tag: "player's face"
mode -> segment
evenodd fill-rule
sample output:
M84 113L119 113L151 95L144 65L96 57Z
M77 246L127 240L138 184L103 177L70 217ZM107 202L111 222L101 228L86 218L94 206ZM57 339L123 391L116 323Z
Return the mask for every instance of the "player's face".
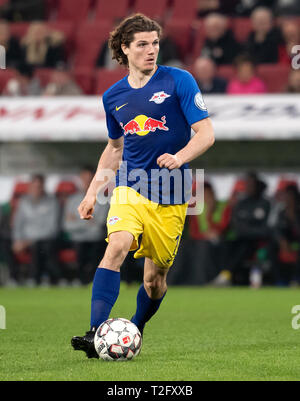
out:
M33 198L38 199L43 195L44 191L44 185L42 181L38 179L33 179L29 187L29 193Z
M129 69L133 68L142 72L148 75L155 68L159 51L159 40L157 32L153 31L154 32L143 32L135 33L133 41L130 43L129 47L123 46L122 48L128 59Z

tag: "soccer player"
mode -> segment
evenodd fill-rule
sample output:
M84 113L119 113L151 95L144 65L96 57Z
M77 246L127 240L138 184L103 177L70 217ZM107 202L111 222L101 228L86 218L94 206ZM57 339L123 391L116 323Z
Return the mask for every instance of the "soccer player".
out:
M81 219L92 219L98 191L108 182L102 171L112 170L117 173L116 183L107 220L107 248L94 277L92 292L90 330L82 337L73 337L71 342L74 349L85 351L89 358L97 357L93 342L96 329L102 323L109 318L110 312L118 297L120 286L120 268L129 251L135 250L134 258L145 258L144 267L144 280L138 291L136 312L131 319L143 334L145 323L157 312L167 290L166 278L177 252L184 224L189 199L191 195L191 178L186 172L188 168L187 163L201 155L214 144L214 133L202 95L192 75L186 71L156 64L159 51L159 40L161 36L161 27L154 21L141 14L136 14L123 20L110 35L109 44L115 60L128 68L129 74L106 91L103 96L109 138L108 143L100 158L97 171L85 196L78 208ZM164 184L163 177L165 172L173 174L168 186ZM191 138L191 127L196 134Z

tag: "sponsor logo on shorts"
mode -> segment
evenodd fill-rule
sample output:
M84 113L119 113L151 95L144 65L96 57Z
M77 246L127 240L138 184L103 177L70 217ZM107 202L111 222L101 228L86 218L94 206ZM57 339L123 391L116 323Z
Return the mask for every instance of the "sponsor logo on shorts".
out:
M108 224L111 225L113 225L117 223L117 222L121 220L122 219L116 216L112 217L108 220Z

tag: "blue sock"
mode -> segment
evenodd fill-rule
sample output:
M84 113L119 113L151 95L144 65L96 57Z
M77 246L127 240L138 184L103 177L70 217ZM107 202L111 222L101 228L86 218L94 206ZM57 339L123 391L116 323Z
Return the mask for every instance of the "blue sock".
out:
M143 330L146 323L156 313L159 308L162 301L165 295L165 294L159 299L156 300L150 299L145 289L143 283L139 289L137 296L137 309L135 314L131 320L139 329L142 335L143 334Z
M118 297L120 288L120 272L110 270L103 268L97 268L94 278L92 291L91 312L91 318L90 322L91 328L95 327L98 328L102 323L108 319L112 308L114 305Z

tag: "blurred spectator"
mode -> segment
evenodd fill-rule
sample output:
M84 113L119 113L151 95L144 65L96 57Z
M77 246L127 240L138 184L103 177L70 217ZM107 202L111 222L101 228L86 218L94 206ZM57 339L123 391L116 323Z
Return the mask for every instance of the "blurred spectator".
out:
M2 215L0 223L0 237L2 241L2 250L5 264L8 266L8 270L9 274L7 280L8 278L6 285L12 286L16 286L20 275L19 272L19 267L16 262L13 254L12 247L12 225L17 208L21 198L27 193L28 187L28 183L24 182L16 182L13 192L10 199L5 203L1 205L1 215Z
M21 199L14 217L12 237L13 237L13 251L16 256L25 252L29 252L31 259L31 266L32 270L29 274L29 278L37 283L44 283L50 280L55 284L60 278L56 257L56 239L58 232L58 215L59 211L58 204L55 197L46 194L44 186L44 177L40 175L33 176L29 186L28 195Z
M222 14L230 15L234 15L235 13L236 6L238 5L239 1L240 0L228 0L224 1L220 0L198 0L198 16L202 17L212 12L218 12Z
M255 9L251 15L252 30L245 45L246 50L257 63L277 63L279 60L279 46L283 43L283 39L280 30L276 27L274 25L273 15L271 9L260 7Z
M272 9L276 4L276 0L240 0L238 6L237 4L236 10L237 14L241 16L249 16L253 11L255 9L258 7L266 7Z
M88 221L80 219L77 209L80 203L84 197L87 190L94 175L94 170L89 167L84 167L80 173L80 178L82 185L81 191L69 197L65 203L62 227L72 247L76 250L78 263L79 278L82 284L86 284L92 281L96 269L104 253L105 247L106 221L108 210L108 205L101 205L96 203L94 214L94 218Z
M167 65L177 67L182 69L183 65L180 59L180 53L177 44L172 37L167 34L165 30L165 21L160 17L157 21L160 25L162 27L163 33L162 37L160 39L160 44L159 42L160 49L157 61L157 63L163 65Z
M266 187L265 183L260 180L255 173L248 173L245 180L245 197L237 202L232 211L231 222L231 226L234 231L235 238L231 241L227 241L226 247L223 251L223 262L224 268L216 278L213 283L218 286L222 286L230 284L233 280L241 284L242 268L247 260L255 258L252 263L261 280L262 273L260 269L261 257L261 247L264 246L264 242L269 240L270 234L268 224L268 218L270 211L270 202L264 196L264 192Z
M81 89L72 78L68 72L56 70L52 74L50 80L43 93L43 95L48 96L78 96L82 94L82 90Z
M187 249L192 253L193 257L190 263L190 273L192 277L188 283L186 278L182 281L187 284L203 284L212 280L220 269L222 262L222 254L220 251L220 246L229 226L229 216L227 208L227 202L217 200L213 186L209 182L204 182L204 206L200 203L195 205L197 213L192 214L187 217L188 228L190 241L190 245ZM185 276L187 276L186 268L185 270Z
M232 32L228 27L228 19L224 16L218 13L214 13L207 16L204 21L205 33L205 42L202 49L201 56L212 58L217 65L227 64L231 64L236 57L240 53L241 47L237 41L236 41Z
M300 93L300 71L299 69L297 70L291 70L290 74L289 74L287 90L288 93Z
M3 7L0 13L4 18L12 22L30 21L37 20L41 20L45 19L46 13L46 0L9 0L7 4Z
M160 49L157 61L158 64L164 65L175 66L181 68L182 66L182 62L180 61L180 57L177 45L174 41L170 36L163 36L160 40Z
M8 257L11 256L11 247L10 236L11 232L10 227L10 208L8 203L4 204L0 204L0 286L3 284L1 279L2 273L1 275L1 270L3 267L3 265L9 266L11 260L12 259Z
M227 90L227 94L234 95L259 94L266 93L266 87L264 83L261 79L256 76L255 67L254 62L247 56L240 56L235 60L236 73L236 77L231 80L228 85Z
M112 70L120 67L117 61L112 59L111 52L108 45L108 41L105 41L100 49L96 62L96 67L99 68L104 68Z
M283 192L282 202L283 204L283 208L279 214L275 225L273 228L273 237L275 241L273 245L273 261L274 279L276 284L287 284L291 281L296 281L300 284L300 272L299 268L300 258L299 260L300 252L300 194L297 185L288 185Z
M10 34L10 29L9 25L6 21L2 20L0 20L0 45L4 47L6 50L6 67L9 68L18 68L19 65L21 61L22 54L20 45L17 39Z
M96 60L96 67L99 68L105 68L111 70L115 69L120 67L118 63L115 59L112 59L112 56L111 51L108 44L109 42L107 39L102 45L99 50L98 56ZM120 18L115 18L113 23L114 27L116 27L121 23L122 19Z
M278 184L273 197L271 199L271 210L269 215L268 224L273 230L274 227L277 223L278 217L281 212L284 208L284 194L287 187L292 185L297 187L297 182L294 180L283 178L282 177L278 183Z
M39 79L33 76L33 68L29 65L24 64L19 67L19 69L16 73L16 76L8 81L2 93L5 96L37 96L41 94L41 87Z
M33 22L30 26L26 35L21 42L24 60L26 63L35 67L56 68L63 66L65 62L64 41L64 36L61 32L55 31L50 31L47 25L42 22Z
M292 52L293 47L300 44L300 29L299 25L296 21L290 20L283 20L281 24L281 30L283 38L283 42L279 49L279 59L280 63L291 65L291 61L294 55Z
M195 62L193 70L195 78L197 82L199 87L204 94L214 94L226 93L227 81L222 78L217 76L217 70L214 61L206 57L199 57Z
M217 199L213 187L210 183L206 182L204 184L204 208L202 212L197 215L190 216L190 233L192 238L197 239L202 239L210 241L214 243L218 241L222 233L227 229L228 225L227 218L223 219L224 215L223 214L227 204L227 202L219 201Z
M300 4L299 0L277 0L276 2L275 11L278 16L284 16L286 15L291 16L300 15Z

